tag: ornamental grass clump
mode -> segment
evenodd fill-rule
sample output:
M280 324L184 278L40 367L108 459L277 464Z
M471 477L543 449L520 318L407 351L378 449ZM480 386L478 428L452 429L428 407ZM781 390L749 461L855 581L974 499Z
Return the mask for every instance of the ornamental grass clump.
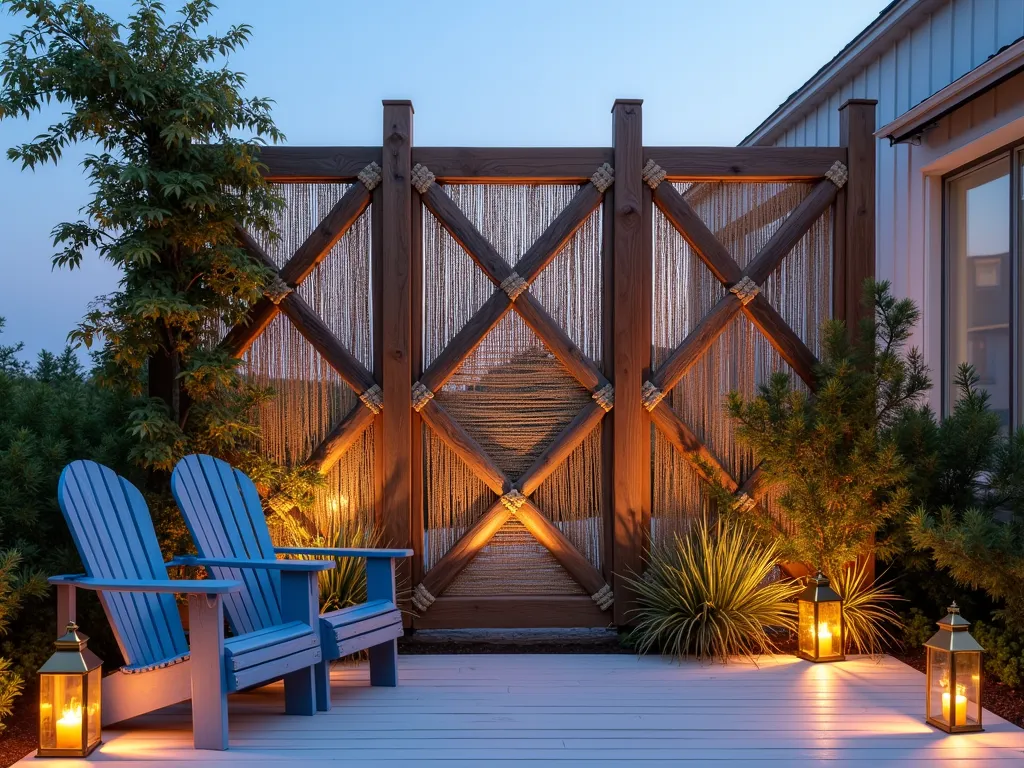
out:
M632 637L640 655L655 651L680 660L690 655L700 661L728 661L730 657L739 656L752 661L758 653L777 650L771 630L795 628L795 604L791 601L800 590L800 585L792 580L771 580L778 558L775 544L758 542L743 524L710 523L702 518L686 536L676 536L672 542L652 553L647 571L642 578L629 579L630 588L637 594L636 625Z
M891 603L904 600L890 588L892 582L873 581L870 577L867 560L863 560L850 567L840 569L830 578L830 585L843 601L843 611L846 645L845 651L873 655L881 654L888 648L899 644L897 637L903 627L903 619L890 607Z

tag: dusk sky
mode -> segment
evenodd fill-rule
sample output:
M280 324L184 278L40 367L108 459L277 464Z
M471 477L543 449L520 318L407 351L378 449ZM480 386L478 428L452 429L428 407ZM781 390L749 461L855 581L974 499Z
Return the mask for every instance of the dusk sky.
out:
M876 17L889 0L523 0L393 0L389 3L318 0L222 0L213 25L218 31L241 21L254 27L250 47L232 57L229 65L248 74L250 93L276 99L275 118L291 145L380 145L382 99L409 98L415 106L414 142L421 145L588 146L611 145L611 104L616 97L644 98L644 140L651 145L734 145ZM79 163L87 148L69 150L60 165L26 173L5 158L0 159L0 262L6 282L0 295L0 313L8 322L0 343L26 342L25 357L34 357L40 349L59 349L92 300L115 289L119 274L108 264L89 258L77 272L52 271L50 231L57 222L74 219L89 193ZM27 121L0 121L1 148L31 139L57 116L55 111ZM97 0L96 7L123 20L130 2ZM22 22L0 14L0 38L6 39ZM170 13L177 10L176 0L165 0Z

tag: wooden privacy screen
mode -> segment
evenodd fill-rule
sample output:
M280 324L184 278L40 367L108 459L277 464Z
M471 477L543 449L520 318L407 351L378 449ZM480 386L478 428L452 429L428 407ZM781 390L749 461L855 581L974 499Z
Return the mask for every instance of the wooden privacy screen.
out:
M700 483L713 479L735 492L752 514L776 514L753 459L734 446L720 399L731 388L749 389L771 371L789 369L813 389L817 322L832 313L855 320L860 282L874 271L874 171L873 102L850 101L841 108L843 146L834 148L679 148L642 146L641 102L621 99L613 106L613 147L556 149L418 148L413 144L411 103L385 102L381 148L266 148L267 176L287 198L279 242L262 244L241 230L241 242L279 275L244 323L228 332L222 345L245 360L249 374L279 392L261 417L268 451L281 461L304 462L330 477L312 524L352 519L379 524L390 545L411 547L417 554L402 573L412 627L597 626L628 623L632 600L622 578L641 571L646 549L701 511Z

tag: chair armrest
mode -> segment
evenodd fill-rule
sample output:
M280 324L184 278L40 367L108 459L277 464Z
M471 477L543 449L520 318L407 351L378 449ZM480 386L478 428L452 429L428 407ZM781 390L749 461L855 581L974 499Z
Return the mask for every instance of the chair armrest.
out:
M238 580L143 580L95 578L82 575L62 575L48 578L49 584L72 586L83 589L97 591L178 594L225 594L240 591L243 585Z
M275 553L285 555L311 555L334 558L343 557L359 557L371 559L383 559L404 558L413 556L413 551L408 549L345 548L286 547L277 547Z
M167 562L166 566L203 567L221 567L243 569L257 569L304 572L326 571L335 567L334 562L314 561L280 560L255 560L224 558L205 558L190 556L178 556Z

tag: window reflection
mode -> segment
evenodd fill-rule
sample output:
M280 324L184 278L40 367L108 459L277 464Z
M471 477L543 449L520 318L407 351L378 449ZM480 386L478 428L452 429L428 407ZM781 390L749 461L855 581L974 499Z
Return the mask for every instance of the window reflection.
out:
M948 272L947 291L949 306L947 325L948 351L947 381L949 388L948 406L952 406L958 394L954 384L958 364L962 362L972 363L980 379L980 386L989 393L991 409L1000 416L1004 429L1009 427L1012 396L1011 315L1010 212L1009 208L1010 158L1006 155L952 179L948 184Z

